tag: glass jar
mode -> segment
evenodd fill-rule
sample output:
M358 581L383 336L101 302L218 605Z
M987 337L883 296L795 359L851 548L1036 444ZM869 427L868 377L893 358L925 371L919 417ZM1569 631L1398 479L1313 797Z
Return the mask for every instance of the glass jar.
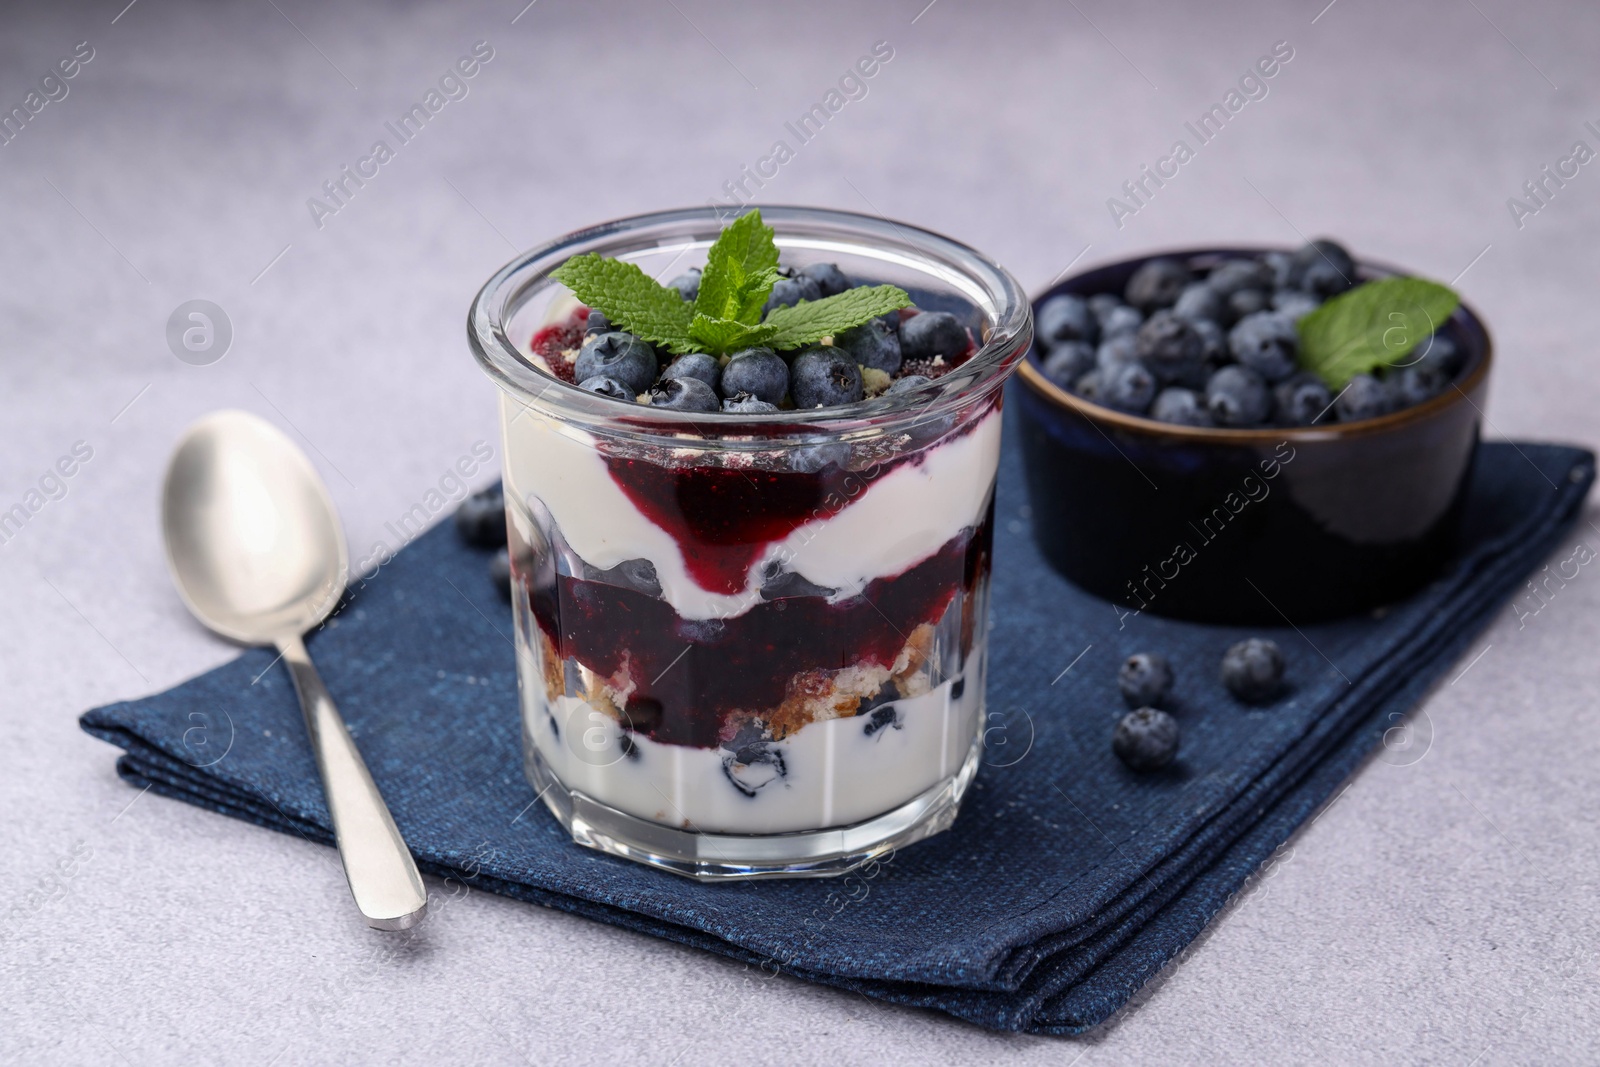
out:
M527 775L551 811L579 843L700 879L835 875L948 827L977 768L983 721L989 560L1003 383L1031 342L1030 305L1010 274L968 248L925 231L858 214L797 208L763 208L786 266L835 262L853 281L904 287L918 309L954 312L975 339L971 355L922 388L853 405L754 416L669 411L603 397L568 384L546 356L581 341L582 308L549 273L576 254L594 252L632 262L662 281L701 263L723 225L714 209L682 210L629 218L569 235L520 257L489 279L472 306L467 332L477 359L499 388L519 682Z

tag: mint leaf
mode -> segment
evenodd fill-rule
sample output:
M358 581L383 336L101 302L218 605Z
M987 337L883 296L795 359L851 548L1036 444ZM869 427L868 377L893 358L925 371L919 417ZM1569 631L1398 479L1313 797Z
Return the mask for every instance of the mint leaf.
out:
M778 253L774 229L763 223L758 209L753 209L725 228L709 250L694 308L695 313L713 319L732 320L754 325L758 323L766 300L777 278Z
M692 310L676 290L660 285L635 264L590 253L570 258L550 275L569 288L585 304L602 312L618 328L634 334L649 342L664 345L677 354L697 350L689 332Z
M696 300L686 303L676 290L657 283L634 264L591 253L573 257L551 274L587 305L604 313L617 327L678 354L699 351L720 355L763 344L784 349L799 348L910 304L909 296L896 286L863 287L793 307L776 308L762 321L764 308L777 279L778 252L773 228L763 224L759 210L752 210L725 228L710 248Z
M1333 298L1297 321L1301 365L1317 374L1331 390L1342 390L1354 376L1400 361L1444 323L1459 304L1459 296L1447 287L1424 279L1394 277L1368 282Z
M896 286L881 285L849 289L842 293L815 301L802 301L795 306L774 308L767 316L765 325L777 327L766 343L777 349L791 349L815 342L911 304L908 294Z
M695 314L689 329L691 337L702 346L703 350L712 354L720 355L763 344L776 330L770 325L752 325L734 320L713 318L700 314Z

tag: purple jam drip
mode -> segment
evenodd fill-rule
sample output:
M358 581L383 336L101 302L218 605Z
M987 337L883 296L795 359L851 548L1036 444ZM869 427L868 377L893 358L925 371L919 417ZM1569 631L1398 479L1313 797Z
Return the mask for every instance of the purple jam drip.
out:
M767 549L810 521L828 518L864 495L878 479L904 463L920 463L930 450L971 432L1000 402L999 396L963 413L961 426L937 443L903 453L856 471L826 461L815 471L779 471L697 465L673 467L607 452L603 455L613 480L643 516L674 538L680 548L688 574L703 590L733 596L745 590L750 567ZM793 431L793 427L751 425L750 431L780 434ZM807 445L821 455L841 442Z
M957 593L971 590L988 569L993 505L978 527L964 530L933 555L900 574L872 581L860 595L832 605L823 596L801 596L761 602L741 615L723 620L681 620L667 602L637 590L561 575L554 589L535 590L531 601L537 622L563 659L572 658L603 676L613 676L625 666L636 687L626 706L630 728L659 742L712 748L725 738L731 712L763 713L783 703L793 676L820 670L834 670L865 663L891 667L917 626L940 619ZM768 529L747 518L727 524L732 529ZM964 620L962 650L970 645L972 621ZM783 485L798 499L804 495L791 485Z
M677 540L689 575L702 589L721 594L738 594L745 589L749 569L771 543L781 541L802 525L839 509L829 502L852 499L890 468L888 463L870 472L847 472L834 466L817 473L766 471L697 466L670 469L644 460L606 457L612 477L641 514Z

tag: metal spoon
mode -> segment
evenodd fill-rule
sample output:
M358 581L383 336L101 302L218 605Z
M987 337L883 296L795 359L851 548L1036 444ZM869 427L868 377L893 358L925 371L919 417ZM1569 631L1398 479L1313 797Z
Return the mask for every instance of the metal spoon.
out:
M197 619L223 636L251 645L276 645L288 667L301 703L351 893L370 927L404 930L421 920L428 900L418 869L337 710L308 656L300 636L321 622L338 601L347 581L348 555L342 529L327 491L308 459L284 434L262 419L242 411L221 411L203 418L189 429L170 460L163 487L162 522L169 564L181 597Z

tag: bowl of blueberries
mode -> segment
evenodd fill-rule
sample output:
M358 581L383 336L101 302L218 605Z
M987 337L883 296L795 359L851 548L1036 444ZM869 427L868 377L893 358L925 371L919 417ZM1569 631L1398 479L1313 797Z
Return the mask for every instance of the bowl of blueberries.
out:
M1036 540L1052 567L1124 611L1231 624L1314 621L1367 611L1398 600L1429 582L1451 554L1479 434L1492 346L1484 323L1446 286L1353 257L1337 242L1323 238L1296 249L1195 249L1132 259L1086 270L1054 285L1034 300L1035 338L1015 388Z

